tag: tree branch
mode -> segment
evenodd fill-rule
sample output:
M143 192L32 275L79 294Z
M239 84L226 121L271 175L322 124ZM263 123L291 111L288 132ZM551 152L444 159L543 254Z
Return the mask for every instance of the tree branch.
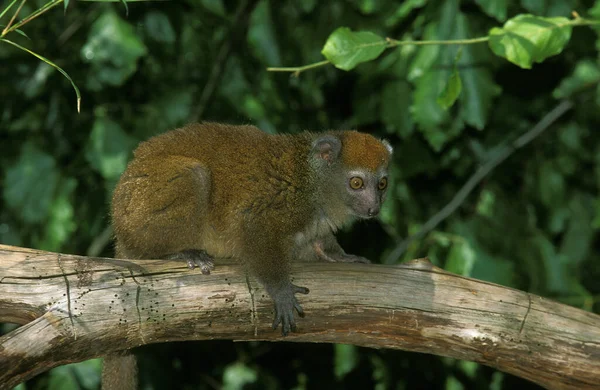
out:
M271 331L272 302L262 287L244 274L242 267L232 264L218 264L211 276L189 270L184 262L160 260L114 260L60 254L0 245L0 322L20 322L23 326L0 338L0 387L8 389L37 374L56 366L100 356L119 350L157 342L218 339L342 343L378 348L404 349L475 361L530 380L548 388L563 389L593 389L600 383L600 316L516 290L448 273L422 259L400 266L310 263L296 264L293 270L295 283L310 288L311 294L299 297L308 316L298 321L298 332L282 338L279 331Z
M574 104L568 100L563 100L549 112L533 127L511 144L500 146L494 156L478 168L475 172L454 196L450 202L423 224L421 228L418 232L398 243L396 247L389 254L384 261L385 264L394 264L406 250L413 241L421 238L434 229L462 205L473 189L494 169L504 161L517 150L525 146L553 124L563 115L572 108Z

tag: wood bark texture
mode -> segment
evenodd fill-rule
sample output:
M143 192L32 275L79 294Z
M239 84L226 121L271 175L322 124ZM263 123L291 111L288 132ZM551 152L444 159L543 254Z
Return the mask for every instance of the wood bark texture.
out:
M284 338L272 328L272 303L265 290L236 264L216 262L216 269L209 275L202 275L198 269L190 270L184 262L160 260L119 260L68 255L0 245L0 321L23 325L0 338L0 388L7 389L50 368L152 343L175 341L224 339L241 341L260 340L298 342L343 343L375 348L401 349L475 361L530 380L550 389L600 389L600 316L521 291L445 272L423 259L399 266L352 264L300 263L293 268L293 283L310 288L310 294L298 296L307 316L298 320L298 332Z

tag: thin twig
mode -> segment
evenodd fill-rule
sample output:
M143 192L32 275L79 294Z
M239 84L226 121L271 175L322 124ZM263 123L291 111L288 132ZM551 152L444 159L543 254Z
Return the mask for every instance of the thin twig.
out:
M16 11L11 18L6 26L3 30L1 34L2 38L3 37L6 35L14 21L16 17L17 17L26 1L27 0L22 0L21 4L19 6Z
M521 136L511 144L500 147L498 153L479 168L475 172L456 194L450 202L426 222L417 233L400 242L388 256L384 260L385 265L395 263L413 241L421 238L433 229L461 206L471 192L481 181L486 176L495 168L517 150L528 144L538 136L569 110L573 107L573 103L568 100L563 100L553 109L549 112L531 129Z

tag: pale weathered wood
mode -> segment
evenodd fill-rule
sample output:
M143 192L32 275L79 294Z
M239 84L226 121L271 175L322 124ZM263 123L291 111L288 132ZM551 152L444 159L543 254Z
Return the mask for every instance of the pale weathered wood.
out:
M283 339L278 331L271 331L272 304L265 292L255 281L248 280L240 266L220 263L211 275L203 275L197 270L189 270L185 263L161 260L123 261L66 255L0 245L0 322L17 322L25 325L0 338L0 387L9 388L54 366L105 355L109 352L157 342L218 339L345 343L376 348L388 348L422 352L476 361L522 377L552 389L598 389L600 382L600 316L516 290L447 273L421 260L402 266L309 263L297 264L294 269L295 283L310 288L310 295L299 297L307 317L298 321L298 332Z

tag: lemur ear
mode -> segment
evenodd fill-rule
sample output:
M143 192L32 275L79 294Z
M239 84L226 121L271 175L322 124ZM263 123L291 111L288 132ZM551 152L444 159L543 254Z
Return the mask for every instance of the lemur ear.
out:
M393 148L389 142L386 140L384 139L380 141L382 142L382 143L388 151L390 155L393 154Z
M329 135L324 136L320 137L313 142L312 153L313 158L318 161L323 161L330 165L338 158L341 150L341 141L337 137Z

